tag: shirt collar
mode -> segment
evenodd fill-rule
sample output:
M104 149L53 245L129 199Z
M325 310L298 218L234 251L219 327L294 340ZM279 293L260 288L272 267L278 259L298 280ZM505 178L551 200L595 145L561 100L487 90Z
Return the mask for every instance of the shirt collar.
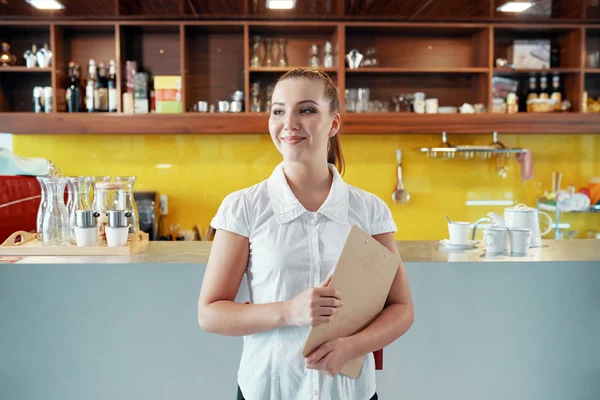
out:
M283 162L277 166L268 180L267 185L271 204L277 220L280 224L284 224L297 218L307 212L303 205L297 200L290 188L285 177L283 167ZM347 225L348 219L349 190L347 185L333 164L328 164L330 170L333 176L331 188L329 193L325 201L317 212L342 225Z

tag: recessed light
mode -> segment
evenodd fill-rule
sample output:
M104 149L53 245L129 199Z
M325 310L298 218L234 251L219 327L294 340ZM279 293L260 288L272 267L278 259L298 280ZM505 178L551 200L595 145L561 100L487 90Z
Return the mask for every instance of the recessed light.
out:
M528 9L533 6L533 3L529 2L508 2L497 8L497 11L504 12L512 12L517 13L522 12Z
M269 9L291 9L295 7L296 0L266 0L266 7Z
M34 7L38 9L49 10L56 10L62 9L66 8L59 2L55 0L25 0L27 3Z

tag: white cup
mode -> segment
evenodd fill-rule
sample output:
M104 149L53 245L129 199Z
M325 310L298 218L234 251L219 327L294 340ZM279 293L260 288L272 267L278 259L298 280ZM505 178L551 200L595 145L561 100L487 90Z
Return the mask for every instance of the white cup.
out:
M519 228L512 228L508 230L508 234L510 241L511 255L516 256L524 256L528 254L529 245L532 233L531 229Z
M91 246L98 246L98 227L88 227L84 228L80 227L75 227L75 231L76 241L78 247Z
M438 112L438 99L436 98L425 99L425 107L426 113L431 114L439 113Z
M129 230L129 226L121 227L110 227L106 226L105 229L107 245L110 247L124 246L127 242Z
M504 251L505 245L507 238L507 229L503 227L497 227L489 226L484 231L484 243L486 247L486 253L493 254L500 254Z
M451 244L468 244L468 235L470 226L470 222L453 222L449 223L448 222L449 238Z

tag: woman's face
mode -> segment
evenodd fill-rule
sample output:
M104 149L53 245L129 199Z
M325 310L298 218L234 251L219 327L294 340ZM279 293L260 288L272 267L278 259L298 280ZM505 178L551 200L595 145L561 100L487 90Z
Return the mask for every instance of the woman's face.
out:
M320 157L327 159L327 150L329 138L333 136L338 132L340 124L340 114L330 115L330 101L324 97L325 87L323 82L301 78L290 78L279 82L273 92L271 112L269 122L269 131L275 145L285 160L301 162L305 162Z

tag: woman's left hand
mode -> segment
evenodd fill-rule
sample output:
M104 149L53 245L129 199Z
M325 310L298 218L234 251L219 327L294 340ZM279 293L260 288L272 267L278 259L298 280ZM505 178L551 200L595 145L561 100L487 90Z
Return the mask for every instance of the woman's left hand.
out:
M357 356L352 354L352 348L350 345L350 340L347 338L337 338L323 344L315 351L305 358L307 368L310 369L322 370L331 376L335 376L344 366L348 361Z

